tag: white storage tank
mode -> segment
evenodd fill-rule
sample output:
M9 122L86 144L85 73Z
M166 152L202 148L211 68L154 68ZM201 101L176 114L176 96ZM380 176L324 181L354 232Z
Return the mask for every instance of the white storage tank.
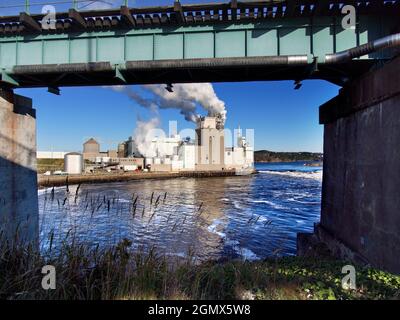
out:
M154 158L154 164L161 164L161 159L159 158Z
M81 174L83 171L83 158L82 154L74 152L70 153L67 153L64 157L64 171L69 174Z

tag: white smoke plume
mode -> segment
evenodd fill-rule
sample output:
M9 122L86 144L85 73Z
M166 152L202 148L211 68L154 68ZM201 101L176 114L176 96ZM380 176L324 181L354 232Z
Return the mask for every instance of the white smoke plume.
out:
M200 116L196 110L198 105L206 111L208 116L220 116L223 124L226 119L226 113L225 103L218 98L211 83L201 83L197 84L173 84L173 92L170 92L165 89L165 85L145 85L140 88L147 90L151 97L147 97L127 86L117 86L107 87L115 91L123 93L138 104L157 115L147 122L140 119L137 120L136 126L133 137L138 151L145 157L152 157L156 156L154 150L151 150L150 145L154 135L152 134L160 123L158 112L159 109L178 109L187 121L196 122Z
M136 123L136 127L134 131L133 138L138 152L145 157L155 157L157 152L150 147L153 137L154 139L153 131L158 127L160 123L159 118L155 117L148 121L144 121L138 118Z
M226 118L226 113L225 103L218 98L211 83L199 83L197 84L175 84L173 87L173 92L170 92L165 89L165 85L146 85L141 86L152 94L151 98L146 98L142 95L130 87L124 86L118 86L110 87L115 91L124 93L141 106L155 112L159 109L178 109L187 121L196 122L200 115L195 111L198 105L208 112L206 113L211 116L215 116L220 115L224 123Z
M170 108L175 108L180 110L181 114L184 114L186 120L195 122L199 116L196 112L196 105L198 104L208 112L208 115L216 116L219 113L225 123L226 115L225 103L218 98L211 83L198 83L196 84L175 84L173 87L173 92L169 92L166 90L164 85L149 85L143 86L155 95L158 106L163 109Z

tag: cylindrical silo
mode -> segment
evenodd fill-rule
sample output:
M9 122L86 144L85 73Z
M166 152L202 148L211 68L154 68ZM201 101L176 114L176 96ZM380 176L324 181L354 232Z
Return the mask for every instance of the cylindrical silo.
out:
M83 171L83 158L82 154L73 152L69 153L64 156L64 171L69 174L81 174Z

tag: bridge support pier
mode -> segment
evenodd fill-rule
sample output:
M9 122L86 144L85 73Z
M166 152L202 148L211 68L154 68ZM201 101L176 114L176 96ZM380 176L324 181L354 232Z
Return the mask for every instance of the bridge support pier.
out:
M5 237L12 241L16 240L26 242L37 242L39 233L38 228L38 205L37 182L36 159L36 120L35 109L32 108L32 100L22 96L14 94L12 90L0 88L0 230Z
M366 74L341 90L339 95L320 107L320 123L324 124L324 162L321 219L320 223L315 228L315 234L311 236L302 234L298 235L298 254L306 255L311 243L325 244L334 255L358 262L365 262L375 267L395 273L400 273L400 70L400 57L379 68Z

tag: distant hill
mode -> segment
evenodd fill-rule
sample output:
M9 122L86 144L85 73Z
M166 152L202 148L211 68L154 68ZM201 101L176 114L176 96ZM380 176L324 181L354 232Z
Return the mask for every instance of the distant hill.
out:
M322 153L300 152L276 152L265 150L254 151L255 162L283 162L306 161L322 161Z

